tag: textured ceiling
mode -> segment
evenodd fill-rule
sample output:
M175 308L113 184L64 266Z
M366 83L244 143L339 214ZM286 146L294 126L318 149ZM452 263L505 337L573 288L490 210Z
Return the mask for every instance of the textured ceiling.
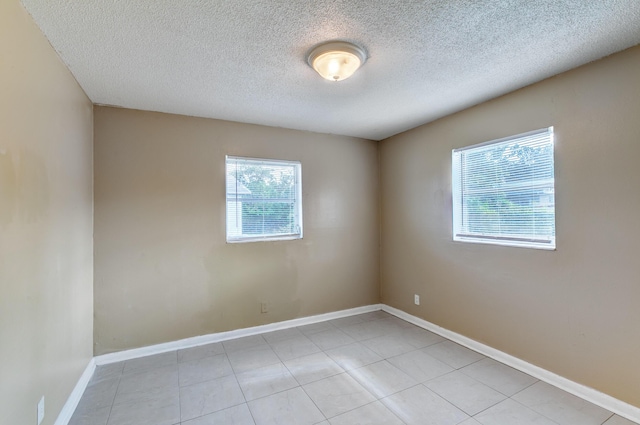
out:
M379 140L615 52L640 43L640 0L475 0L377 1L355 0L178 0L21 0L94 103L353 136ZM314 45L329 40L347 40L365 47L370 59L352 78L338 83L323 80L306 64L306 54Z

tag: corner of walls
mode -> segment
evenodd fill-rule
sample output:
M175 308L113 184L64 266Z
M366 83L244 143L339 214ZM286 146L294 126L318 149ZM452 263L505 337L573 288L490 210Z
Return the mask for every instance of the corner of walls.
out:
M18 0L0 1L0 57L4 58L0 72L0 233L0 332L2 336L0 372L0 408L2 420L12 424L35 423L38 402L44 395L46 408L42 425L52 425L92 357L93 284L92 253L93 215L92 162L92 104Z
M381 272L382 262L382 249L383 251L382 238L383 234L382 229L382 197L381 186L382 180L381 157L381 147L382 141L376 141L377 181L377 203L378 225L377 229L378 237L378 255L377 264L378 290L378 302L381 303L383 298L382 287L382 276Z
M379 299L379 280L377 265L379 256L378 175L376 142L369 140L208 119L107 107L95 107L95 351L97 355L191 337L270 323L377 303ZM225 236L225 155L302 161L304 238L296 240L227 244ZM263 301L269 305L268 313L260 313Z
M628 185L619 183L640 181L638 134L640 130L640 88L637 72L640 67L640 45L398 135L381 144L382 239L381 284L384 303L481 342L635 406L640 406L638 387L640 381L638 333L640 310L632 300L637 300L640 244L640 228L637 224L640 197L630 195ZM451 150L457 148L549 126L554 125L555 143L556 221L557 250L549 251L453 242L451 235ZM413 293L423 293L420 307L412 304Z
M447 339L511 367L596 405L632 421L640 423L640 408L621 401L601 392L575 382L523 360L469 338L457 333L441 327L425 320L390 306L382 304L382 310L408 322L437 334Z

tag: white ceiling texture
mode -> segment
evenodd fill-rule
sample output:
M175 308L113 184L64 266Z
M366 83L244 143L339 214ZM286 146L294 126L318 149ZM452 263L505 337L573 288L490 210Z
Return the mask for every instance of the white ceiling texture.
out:
M22 0L24 5L94 103L367 138L379 140L640 43L640 0L250 0ZM364 66L349 80L334 82L324 80L306 63L306 54L317 44L332 40L350 41L364 47L369 57Z

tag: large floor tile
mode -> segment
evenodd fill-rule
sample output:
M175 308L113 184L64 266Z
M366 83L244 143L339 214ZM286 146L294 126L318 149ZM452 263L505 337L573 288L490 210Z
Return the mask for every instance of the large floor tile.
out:
M638 423L628 420L617 415L613 415L611 418L606 421L603 425L638 425Z
M341 330L355 340L360 341L382 336L387 334L391 331L385 326L383 326L384 319L377 320L362 322L342 327Z
M111 405L99 408L84 409L82 410L76 410L69 421L68 425L106 425L111 411Z
M265 339L260 335L253 335L251 336L243 337L226 341L222 343L226 352L229 353L236 351L259 347L268 345Z
M120 380L117 376L116 378L104 379L94 383L90 386L87 387L76 409L79 411L85 411L92 410L112 405L117 391Z
M225 353L222 343L213 343L189 348L178 350L177 354L178 362L186 362L196 360L203 358Z
M374 401L376 398L350 376L345 373L317 381L303 386L304 390L327 418L333 417Z
M487 357L478 353L451 341L445 340L441 342L430 346L424 349L426 353L456 369L458 369L476 362Z
M483 383L507 396L511 396L537 382L537 379L491 359L487 358L460 369L463 373Z
M368 313L130 360L97 367L68 425L202 425L225 424L248 425L344 425L348 424L435 425L638 425L527 375L382 311Z
M372 403L350 411L333 418L329 421L331 425L403 425L402 421L389 410L384 405L378 401Z
M424 385L469 415L472 416L506 399L506 396L491 388L468 376L456 371L439 377L424 383Z
M344 346L338 347L334 349L328 350L326 352L336 363L346 370L357 368L382 360L382 358L361 343L354 343Z
M446 340L444 338L434 333L418 327L416 325L411 327L400 331L402 336L406 338L408 342L416 348L422 348L427 347Z
M326 350L350 344L356 341L355 340L337 328L333 328L308 335L308 338L312 341L319 347L323 350Z
M180 402L181 420L184 421L208 414L237 405L245 403L245 399L234 375L221 378L180 388Z
M418 385L383 399L382 403L401 419L406 425L456 425L469 417L466 414L422 385Z
M146 391L157 388L164 388L178 386L178 363L172 365L156 368L139 373L123 375L121 379L117 392L118 395L134 393L135 392Z
M459 425L481 425L480 423L473 418L470 418L458 424Z
M182 425L256 425L247 405L245 404L239 405L197 418L183 422Z
M218 354L218 355L206 357L181 363L179 363L179 385L184 386L219 378L230 375L234 373L226 354Z
M336 327L341 328L366 321L362 316L363 315L352 315L354 316L349 316L329 321L329 323Z
M326 419L301 387L274 394L270 396L254 400L248 403L249 407L257 425L311 425L316 424Z
M264 366L282 362L276 354L271 348L270 346L265 344L265 345L242 350L235 351L228 353L228 358L235 373L241 373Z
M513 396L512 398L522 404L551 419L561 425L600 425L613 414L612 413L595 405L548 384L543 382L538 382Z
M381 361L357 369L353 369L348 372L355 379L366 389L378 398L382 398L416 385L419 383L403 372L386 361Z
M474 417L479 422L483 425L557 425L556 423L534 411L510 399L508 399L482 412Z
M125 361L123 370L123 374L127 374L138 373L163 367L177 364L177 351L171 351L169 352L143 357Z
M121 362L113 363L109 364L96 366L94 373L88 385L89 387L101 381L115 378L119 378L123 373L125 361Z
M173 425L179 423L180 419L180 406L178 394L156 398L142 402L138 402L126 403L113 406L107 425Z
M237 379L240 386L247 401L263 397L299 386L296 380L282 363L275 364L248 371L237 375Z
M261 334L263 337L269 344L293 338L299 337L305 335L296 328L290 328Z
M416 350L416 347L410 343L411 339L405 336L401 333L394 333L370 339L362 342L362 344L369 348L381 357L385 359Z
M117 392L113 405L117 405L129 403L142 403L154 400L154 399L172 396L177 397L179 396L179 388L175 385L167 387L156 387L133 392Z
M419 382L424 382L442 375L452 372L454 369L442 362L432 357L420 350L410 352L388 359L390 363L404 372Z
M302 335L297 337L271 343L271 347L281 360L284 361L300 357L319 352L322 350L306 336Z
M417 326L404 320L392 315L388 315L388 317L385 317L385 322L392 324L398 329L406 330L418 328Z
M416 327L394 316L390 316L379 320L372 321L371 323L376 325L375 326L384 330L385 334L392 333L406 332L410 330L415 329Z
M298 358L286 361L284 363L296 380L302 385L342 373L344 370L340 366L324 353L321 352Z
M333 329L337 329L332 323L328 321L319 322L301 326L297 327L300 332L308 336L315 333Z

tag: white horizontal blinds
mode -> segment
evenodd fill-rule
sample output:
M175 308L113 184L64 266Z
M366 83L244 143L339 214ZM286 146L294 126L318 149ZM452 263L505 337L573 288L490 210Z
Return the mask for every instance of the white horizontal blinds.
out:
M553 130L551 126L550 128L496 141L453 151L454 207L454 238L460 239L469 238L520 243L524 245L554 247L555 243L554 153Z
M256 239L294 235L299 235L301 231L299 223L299 163L280 161L227 157L227 239Z

